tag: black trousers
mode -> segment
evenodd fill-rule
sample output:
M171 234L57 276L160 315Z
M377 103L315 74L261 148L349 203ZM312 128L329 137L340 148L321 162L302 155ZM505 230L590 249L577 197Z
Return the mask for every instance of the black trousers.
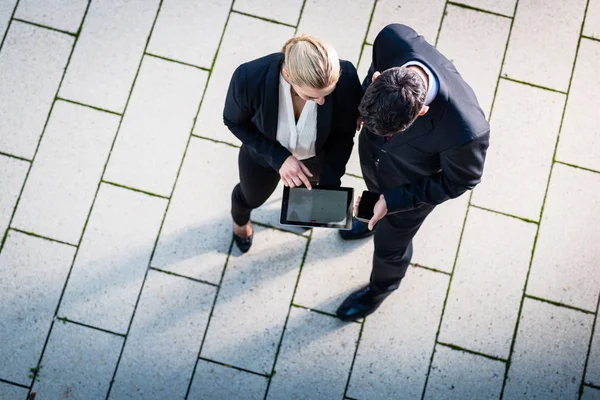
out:
M257 160L258 156L251 154L250 150L242 146L240 149L238 158L239 176L240 181L234 188L232 192L232 203L231 212L233 220L237 225L242 226L246 224L250 219L251 210L262 206L275 190L279 182L280 178L279 172ZM310 178L310 182L318 182L320 168L316 158L301 161L309 168L314 177Z
M412 257L413 249L412 241L427 216L436 206L424 204L418 208L388 215L379 221L375 227L373 264L370 279L371 284L380 291L385 292L397 289L407 270Z

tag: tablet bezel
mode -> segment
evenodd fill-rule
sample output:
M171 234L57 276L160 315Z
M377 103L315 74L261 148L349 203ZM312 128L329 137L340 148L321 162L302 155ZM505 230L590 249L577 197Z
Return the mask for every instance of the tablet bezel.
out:
M296 189L285 186L283 191L281 212L280 217L280 225L287 225L305 227L316 227L331 228L343 230L348 230L352 229L353 203L354 189L349 187L337 187L313 185L312 190L316 189L330 191L345 192L347 195L346 224L324 223L307 222L289 221L286 219L289 200L290 189Z

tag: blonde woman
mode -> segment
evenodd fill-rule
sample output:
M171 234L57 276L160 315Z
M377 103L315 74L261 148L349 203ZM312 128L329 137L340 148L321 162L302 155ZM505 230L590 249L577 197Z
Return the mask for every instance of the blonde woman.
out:
M264 203L274 191L280 179L289 187L305 186L310 189L312 183L329 186L338 186L351 152L362 91L355 67L348 61L340 60L333 48L314 37L304 35L288 40L280 51L243 64L237 68L232 77L224 107L224 123L242 143L238 160L240 182L233 189L232 197L233 237L241 252L247 252L252 244L253 233L250 218L251 211Z

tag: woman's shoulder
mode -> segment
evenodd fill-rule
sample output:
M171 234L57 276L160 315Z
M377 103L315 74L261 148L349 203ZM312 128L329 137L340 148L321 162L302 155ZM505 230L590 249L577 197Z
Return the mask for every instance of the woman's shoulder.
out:
M357 71L355 66L349 61L340 59L340 68L341 72L340 77L340 82L342 79L346 81L349 80L353 80L356 76L357 78Z
M277 53L272 53L264 56L244 63L239 66L238 69L243 69L247 75L261 74L267 71L274 66L278 66L283 58L283 54L279 52Z

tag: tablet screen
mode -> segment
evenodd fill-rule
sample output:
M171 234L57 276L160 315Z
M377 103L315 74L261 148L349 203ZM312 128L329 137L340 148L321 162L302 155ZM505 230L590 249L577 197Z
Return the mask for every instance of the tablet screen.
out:
M285 224L320 227L328 227L340 229L345 229L351 224L352 201L353 191L351 188L331 188L315 187L311 190L304 188L286 188L284 190L284 200L282 206L281 224Z

